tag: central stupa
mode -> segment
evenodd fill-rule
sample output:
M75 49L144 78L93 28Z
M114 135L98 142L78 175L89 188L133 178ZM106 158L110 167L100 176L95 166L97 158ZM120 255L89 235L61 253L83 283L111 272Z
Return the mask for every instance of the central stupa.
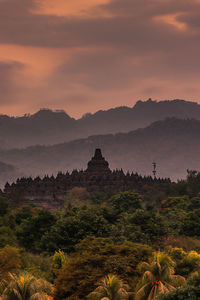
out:
M109 165L108 163L102 155L100 147L95 150L95 153L91 160L88 163L88 167L86 171L86 172L93 173L109 173L112 171L109 169Z

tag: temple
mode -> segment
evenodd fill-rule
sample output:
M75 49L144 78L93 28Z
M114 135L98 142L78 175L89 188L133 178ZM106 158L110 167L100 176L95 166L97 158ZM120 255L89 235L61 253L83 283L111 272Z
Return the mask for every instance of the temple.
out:
M102 174L102 175L111 173L111 170L109 169L109 165L108 163L102 155L101 150L102 149L97 148L95 151L94 157L88 162L88 167L86 171L86 173L95 175L99 176L98 175Z
M13 199L13 195L20 194L26 199L33 203L38 201L47 205L51 202L51 206L63 200L69 190L75 187L81 187L86 188L88 192L96 191L117 193L118 192L130 190L134 190L142 193L145 185L161 185L169 181L169 179L152 178L151 176L142 177L136 173L124 173L123 170L115 170L111 171L108 163L102 155L101 151L98 147L95 151L94 155L88 163L87 169L83 171L79 171L75 170L71 173L58 173L56 177L47 175L42 178L38 177L34 178L25 178L17 179L16 183L6 184L4 189L4 193L9 199Z

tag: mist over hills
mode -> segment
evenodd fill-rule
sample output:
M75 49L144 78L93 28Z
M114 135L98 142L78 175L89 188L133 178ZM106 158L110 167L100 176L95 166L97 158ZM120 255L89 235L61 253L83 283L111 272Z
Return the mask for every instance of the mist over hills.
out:
M85 139L78 139L73 141L52 146L36 146L23 149L1 150L0 155L2 162L13 165L27 176L31 175L34 176L48 174L55 174L59 171L67 172L67 170L71 171L76 168L79 169L86 169L87 163L90 159L96 147L101 147L104 156L110 164L110 169L121 168L142 174L151 174L152 170L152 163L155 159L158 165L158 176L163 177L170 177L174 179L186 177L186 170L191 169L200 170L200 121L192 119L184 120L173 118L169 118L163 121L158 121L143 129L139 129L127 133L123 133L91 136Z
M5 182L9 181L11 182L17 180L15 179L23 176L23 174L15 166L1 162L0 163L0 185L4 185L5 183Z
M105 111L101 110L93 114L86 114L80 119L76 120L68 115L63 111L52 111L48 109L43 109L32 115L25 115L21 117L11 117L4 115L0 115L0 149L23 148L34 145L51 145L71 141L76 139L85 138L91 135L106 134L132 131L138 128L143 128L158 120L163 120L168 117L174 117L183 119L190 118L200 119L200 105L196 103L182 100L164 101L157 102L155 101L149 100L147 101L138 101L133 108L127 107L121 107L110 109Z

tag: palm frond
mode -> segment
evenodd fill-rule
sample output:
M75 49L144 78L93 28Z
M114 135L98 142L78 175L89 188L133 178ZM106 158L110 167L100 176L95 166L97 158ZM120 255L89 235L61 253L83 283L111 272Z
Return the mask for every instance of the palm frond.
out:
M150 293L152 288L152 284L150 283L146 283L148 284L144 285L138 289L136 286L136 289L135 300L139 300L146 299L148 294Z
M91 293L88 295L87 299L94 300L92 299L98 300L106 298L114 300L119 300L117 299L123 300L128 299L128 289L129 289L128 285L124 284L116 275L109 274L99 282L99 286Z
M185 281L184 277L176 275L174 275L175 262L165 253L154 253L154 257L151 263L141 263L138 270L143 271L143 275L141 279L136 288L136 292L135 299L138 300L151 300L156 298L160 294L168 292L173 289L177 286L184 285Z
M40 280L37 279L33 276L27 273L26 273L19 275L9 274L9 276L8 280L4 282L4 289L2 295L3 300L10 300L8 299L16 300L20 300L35 299L39 300L48 299L52 299L51 296L53 292L52 285L44 280L40 279Z

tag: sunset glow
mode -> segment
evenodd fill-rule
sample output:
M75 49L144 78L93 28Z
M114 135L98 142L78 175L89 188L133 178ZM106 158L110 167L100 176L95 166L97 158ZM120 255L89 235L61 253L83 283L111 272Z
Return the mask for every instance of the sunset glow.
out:
M144 0L140 1L132 0L25 0L1 0L0 5L0 90L2 97L0 104L2 113L18 115L28 111L33 112L42 107L59 108L64 109L74 117L79 117L85 113L122 105L133 106L138 99L169 99L178 98L199 101L200 89L198 82L200 74L199 58L200 42L198 37L200 30L199 18L200 8L200 2L196 0L183 0L176 2L169 0L162 1Z
M102 11L100 11L102 5L109 3L110 0L75 0L77 1L71 0L57 0L59 1L51 0L40 0L39 3L38 8L33 12L40 14L50 15L63 16L70 16L68 17L75 16L92 16L93 13L96 13L94 17L100 14L105 15Z
M183 30L183 31L187 29L187 24L178 20L179 14L171 14L173 15L169 15L159 16L155 17L155 20L174 26L177 30Z

